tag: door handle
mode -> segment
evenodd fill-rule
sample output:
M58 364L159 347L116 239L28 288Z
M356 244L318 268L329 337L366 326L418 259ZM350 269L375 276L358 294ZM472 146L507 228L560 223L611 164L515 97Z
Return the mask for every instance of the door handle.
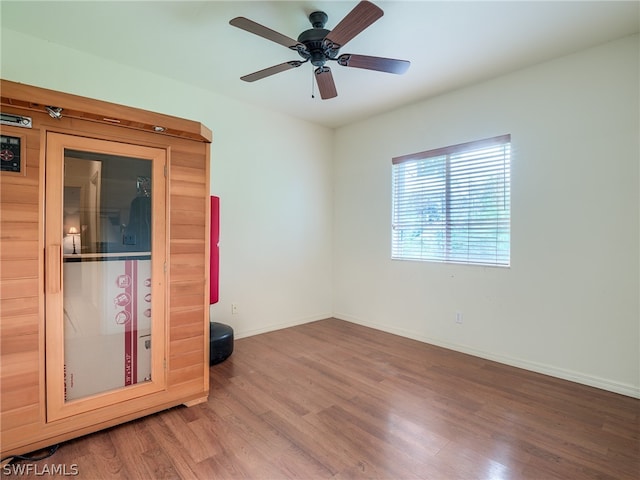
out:
M62 246L59 244L48 245L46 252L46 292L50 294L60 293L62 280Z

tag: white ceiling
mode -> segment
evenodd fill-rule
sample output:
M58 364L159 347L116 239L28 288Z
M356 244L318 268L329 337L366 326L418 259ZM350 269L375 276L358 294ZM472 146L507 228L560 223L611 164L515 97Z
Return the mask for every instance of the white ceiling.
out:
M339 97L322 101L318 93L312 98L312 68L309 64L251 83L242 82L239 77L276 64L300 58L296 53L280 45L229 25L229 20L237 16L244 16L292 38L311 27L307 17L312 11L323 10L330 16L325 28L330 30L356 5L357 1L147 1L0 1L2 26L131 66L149 71L250 103L330 127L340 126L376 113L388 110L639 31L640 2L588 1L526 1L495 2L477 1L373 1L386 12L384 16L347 44L339 53L353 53L411 60L411 67L405 75L397 75L344 67L330 62Z

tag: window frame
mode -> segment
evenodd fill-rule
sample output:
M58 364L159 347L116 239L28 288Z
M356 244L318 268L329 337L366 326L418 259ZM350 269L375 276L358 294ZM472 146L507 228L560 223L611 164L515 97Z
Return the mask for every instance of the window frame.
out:
M507 268L511 265L511 133L396 157L392 158L391 253L392 260L424 261L442 263L488 266ZM466 261L459 254L454 252L453 242L451 238L456 222L451 220L451 215L463 212L471 213L475 211L468 202L463 209L452 208L452 195L455 200L460 200L464 196L452 194L452 186L451 157L501 146L507 147L502 157L504 173L502 183L503 192L500 198L505 206L501 209L495 208L496 227L493 240L496 244L495 258L482 260L483 255L477 245L466 246ZM444 207L437 212L444 215L440 229L434 221L433 228L420 227L420 236L429 231L445 239L440 253L433 253L437 250L428 247L424 252L421 245L419 254L409 252L405 254L398 251L403 248L398 239L399 222L396 218L402 213L407 213L405 204L398 207L398 203L406 202L408 198L415 198L420 194L442 193L444 189ZM440 166L440 170L444 169L444 174L440 171L440 176L444 175L444 186L439 189L432 187L420 187L419 193L409 196L397 193L400 183L395 176L399 174L397 165L414 161L416 169L429 168L429 160L437 162L440 157L444 157L444 167ZM485 173L491 170L493 163L486 162L470 172L471 175L475 173ZM507 235L507 247L500 250L497 245L502 242L499 237ZM468 227L468 232L476 233L482 230L481 226ZM437 173L425 176L432 180L442 180ZM402 186L415 185L409 182L403 182Z

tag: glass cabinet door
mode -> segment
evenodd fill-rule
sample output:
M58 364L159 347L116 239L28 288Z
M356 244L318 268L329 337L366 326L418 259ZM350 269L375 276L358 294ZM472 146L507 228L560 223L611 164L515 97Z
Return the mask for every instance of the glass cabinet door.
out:
M45 223L46 257L45 271L47 398L47 420L52 421L162 390L165 384L164 364L166 227L165 150L57 133L48 133L46 154Z

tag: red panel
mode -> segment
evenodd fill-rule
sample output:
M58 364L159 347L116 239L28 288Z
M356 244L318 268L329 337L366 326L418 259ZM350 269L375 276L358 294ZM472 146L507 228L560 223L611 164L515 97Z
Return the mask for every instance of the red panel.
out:
M220 226L219 222L220 212L220 201L219 197L211 196L211 211L210 234L211 249L210 254L210 304L218 303L219 298L219 240Z

